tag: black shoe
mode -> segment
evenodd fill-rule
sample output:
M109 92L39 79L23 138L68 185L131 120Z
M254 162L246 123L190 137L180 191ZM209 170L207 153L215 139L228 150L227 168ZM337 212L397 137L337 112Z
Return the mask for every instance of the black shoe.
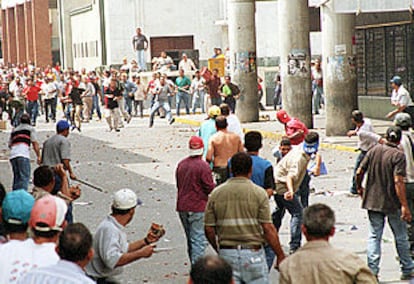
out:
M175 122L175 118L171 118L171 120L169 122L170 125L174 123Z
M115 132L120 132L120 129L115 129Z

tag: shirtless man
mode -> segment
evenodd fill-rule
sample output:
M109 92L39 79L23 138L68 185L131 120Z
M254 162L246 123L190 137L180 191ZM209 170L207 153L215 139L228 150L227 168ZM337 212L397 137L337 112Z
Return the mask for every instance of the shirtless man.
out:
M206 157L206 162L213 162L213 172L215 176L217 186L222 183L223 183L227 180L228 174L227 170L228 161L232 156L238 152L243 152L244 150L242 142L239 136L232 132L227 131L227 120L224 116L220 116L216 118L216 125L217 133L212 136L209 141L208 151Z

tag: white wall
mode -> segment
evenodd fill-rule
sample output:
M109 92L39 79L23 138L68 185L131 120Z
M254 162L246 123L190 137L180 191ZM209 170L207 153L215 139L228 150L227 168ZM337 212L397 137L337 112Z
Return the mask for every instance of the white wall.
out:
M78 43L85 42L98 41L98 56L94 57L83 57L85 58L78 57L74 57L73 64L73 68L78 69L84 67L90 70L94 69L96 67L101 65L102 52L101 49L100 26L99 17L99 8L97 4L94 4L92 10L81 14L71 16L72 40L72 45ZM73 49L73 57L75 53Z
M278 17L278 2L256 2L256 35L257 57L274 57L279 55L278 47L279 45L278 40L279 36Z

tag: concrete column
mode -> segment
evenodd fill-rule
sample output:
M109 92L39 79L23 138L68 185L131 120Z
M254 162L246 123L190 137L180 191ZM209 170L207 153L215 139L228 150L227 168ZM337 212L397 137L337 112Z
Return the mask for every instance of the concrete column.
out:
M17 50L17 62L20 63L26 62L26 46L25 29L24 10L24 6L22 5L16 5L15 10L16 28Z
M345 135L351 126L351 111L357 108L357 87L355 59L353 51L353 42L355 19L355 15L339 14L334 13L332 3L330 2L321 7L322 29L323 79L324 85L324 91L326 102L326 136L332 136Z
M37 66L45 67L49 64L52 64L51 39L51 27L49 21L49 5L48 0L32 0L32 13L33 35L34 61Z
M6 15L7 19L7 27L8 35L7 33L8 39L7 43L8 47L8 54L9 58L8 62L15 64L17 61L17 53L16 51L17 47L16 28L15 11L14 13L15 8L8 8L7 11Z
M255 21L255 0L229 0L228 5L229 37L229 44L231 57L232 75L232 81L239 86L241 93L241 97L237 100L236 107L236 114L241 122L249 122L258 121L259 117L257 89L256 56Z
M282 87L282 95L283 107L290 116L299 118L309 128L313 128L311 87L310 68L309 19L308 0L279 0L278 8L279 14L279 38L280 60Z
M7 11L6 9L2 9L1 11L2 27L2 49L3 61L6 65L8 61L9 63L8 46L8 40L7 33L8 35L7 28L7 18L6 13L7 15Z
M26 60L28 61L32 61L33 63L34 57L33 34L32 10L32 2L29 2L25 1L24 4L24 11L25 31L26 52Z

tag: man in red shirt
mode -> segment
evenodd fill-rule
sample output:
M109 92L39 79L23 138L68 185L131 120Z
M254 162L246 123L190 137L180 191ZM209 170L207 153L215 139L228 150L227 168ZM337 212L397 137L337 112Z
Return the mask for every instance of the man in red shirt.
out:
M193 266L197 260L204 255L204 252L207 245L207 240L204 231L204 211L208 200L208 196L215 186L209 165L202 158L204 146L203 141L200 137L192 136L189 142L189 156L178 163L176 171L176 179L178 192L177 195L177 203L176 210L179 214L180 219L184 228L187 240L188 255Z
M31 118L31 122L34 127L36 125L36 121L38 114L39 108L38 101L39 93L41 89L40 87L34 85L33 83L33 79L30 78L26 80L27 86L23 89L23 94L27 101L27 111Z
M276 116L278 120L278 121L284 124L287 138L290 140L292 145L298 145L302 143L304 141L305 137L308 133L308 129L303 122L296 118L292 118L287 114L285 110L281 110L276 113Z

